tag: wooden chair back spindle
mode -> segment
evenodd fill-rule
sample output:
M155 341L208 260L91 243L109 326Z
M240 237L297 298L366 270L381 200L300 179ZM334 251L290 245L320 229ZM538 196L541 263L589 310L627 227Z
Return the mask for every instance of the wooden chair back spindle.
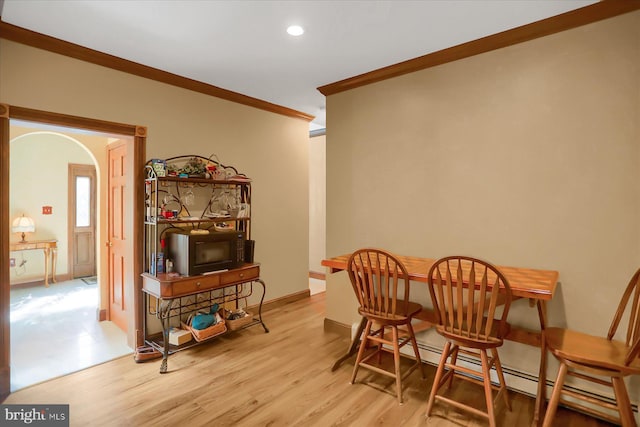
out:
M398 315L407 316L409 304L410 284L408 273L404 265L387 252L375 249L368 249L355 252L348 263L349 276L360 306L361 315L369 315L384 318L394 318Z
M438 322L438 328L452 338L457 338L466 342L473 341L480 343L489 341L502 340L506 332L506 320L512 299L511 290L505 277L498 269L490 264L475 258L455 256L441 259L431 267L428 277L430 292ZM503 306L502 313L499 318L495 318L498 306Z
M638 269L631 279L624 292L621 299L613 319L606 338L610 341L615 337L622 318L626 310L629 309L629 319L625 333L625 344L630 348L624 364L628 365L640 354L640 269Z

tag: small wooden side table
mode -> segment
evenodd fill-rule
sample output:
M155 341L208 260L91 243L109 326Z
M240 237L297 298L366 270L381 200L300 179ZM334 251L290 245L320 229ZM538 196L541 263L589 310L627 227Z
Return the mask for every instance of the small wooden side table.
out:
M56 283L56 275L55 273L57 257L57 240L40 240L36 241L16 242L10 242L10 251L39 250L44 250L44 261L45 265L44 274L44 283L47 288L49 285L49 259L51 259L51 268L52 282Z

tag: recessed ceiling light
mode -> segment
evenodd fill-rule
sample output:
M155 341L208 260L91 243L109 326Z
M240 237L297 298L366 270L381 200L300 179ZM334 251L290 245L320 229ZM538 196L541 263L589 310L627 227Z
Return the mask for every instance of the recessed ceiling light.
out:
M299 36L303 34L304 33L304 29L301 26L297 25L292 25L287 28L287 33L290 35L295 36Z

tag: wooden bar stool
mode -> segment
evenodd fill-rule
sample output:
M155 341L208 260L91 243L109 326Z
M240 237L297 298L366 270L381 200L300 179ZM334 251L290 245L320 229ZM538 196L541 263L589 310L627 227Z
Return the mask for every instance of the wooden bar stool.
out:
M552 426L558 403L577 409L625 427L637 425L634 418L629 397L624 379L627 376L640 374L640 281L640 268L632 277L624 292L606 337L600 337L562 328L546 328L544 332L548 349L560 363L560 367L543 423L544 427ZM616 398L613 404L596 396L582 392L576 388L568 389L564 387L566 375L595 383L611 387ZM628 309L629 318L623 340L614 339L624 313ZM594 409L580 402L601 407L603 410ZM615 411L619 415L613 415L610 411ZM577 400L567 400L564 396Z
M495 407L493 391L497 389L496 400L501 396L509 411L511 408L504 377L497 350L502 344L508 328L506 321L512 297L511 291L508 281L496 267L484 261L475 258L460 256L450 256L435 261L427 275L428 285L437 319L436 331L447 340L439 364L428 401L426 415L430 416L436 400L488 419L490 426L495 427ZM437 393L447 384L450 389L454 377L480 384L484 389L487 412ZM463 354L480 360L482 370L478 371L458 362L458 354ZM493 367L496 371L499 384L493 385L489 375ZM502 314L496 319L496 309L502 304Z
M413 329L411 324L412 318L422 310L421 304L409 301L410 289L410 282L406 267L393 255L383 250L366 248L353 252L348 261L348 273L359 304L359 312L367 321L352 375L351 383L354 383L360 366L395 379L397 400L402 405L402 379L418 367L424 379L425 375ZM400 370L400 348L409 343L413 346L416 362L402 374ZM393 372L383 368L381 364L382 352L393 353L394 367ZM367 347L374 343L376 350L365 355Z

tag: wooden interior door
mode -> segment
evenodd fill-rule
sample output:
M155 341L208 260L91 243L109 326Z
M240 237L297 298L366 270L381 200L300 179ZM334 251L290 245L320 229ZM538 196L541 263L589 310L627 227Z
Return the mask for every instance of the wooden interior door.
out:
M127 187L127 179L128 151L126 142L119 142L108 145L108 162L109 166L108 175L108 239L107 243L108 249L108 275L109 297L109 319L126 332L127 328L127 318L126 313L128 306L127 301L126 282L127 272L130 268L131 260L127 261L127 240L132 241L126 237Z
M69 234L69 244L72 278L96 276L96 209L96 170L93 165L79 164L69 164Z

